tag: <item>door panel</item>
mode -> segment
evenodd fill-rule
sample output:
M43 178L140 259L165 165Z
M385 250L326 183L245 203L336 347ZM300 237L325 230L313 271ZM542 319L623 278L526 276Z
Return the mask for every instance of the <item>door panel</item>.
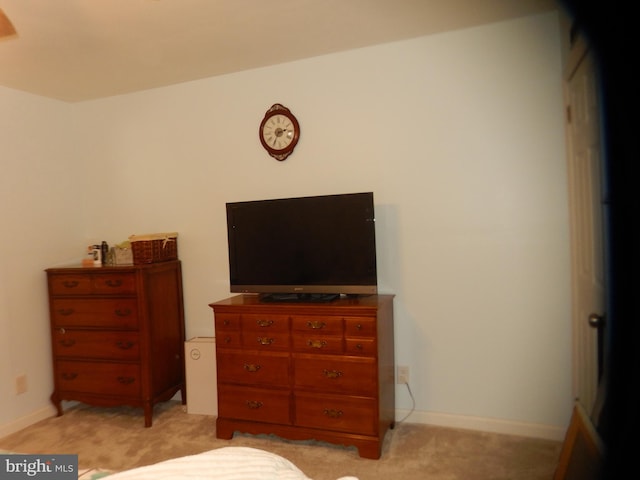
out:
M572 309L574 377L573 394L586 411L592 413L598 396L598 385L602 368L598 361L604 333L604 327L594 324L593 318L604 318L604 298L605 288L604 265L602 177L600 125L596 71L591 54L587 51L581 53L566 81L566 91L568 103L568 122L567 126L569 195L572 261Z

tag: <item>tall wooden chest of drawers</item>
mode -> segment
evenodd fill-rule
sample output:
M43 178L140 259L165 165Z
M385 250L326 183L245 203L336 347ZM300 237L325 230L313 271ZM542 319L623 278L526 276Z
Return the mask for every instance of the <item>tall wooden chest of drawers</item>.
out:
M313 439L357 447L362 458L379 458L385 433L395 425L393 295L375 295L355 298L345 297L326 303L261 302L256 295L239 295L210 305L214 312L217 354L218 412L216 432L218 438L231 439L235 431L257 434L265 433L298 440Z
M171 399L180 390L182 395L182 404L186 402L184 378L184 322L181 265L179 261L131 266L50 268L46 270L48 282L54 377L54 389L51 398L60 416L63 412L61 402L65 400L74 400L98 406L128 405L143 408L145 427L152 426L153 404Z

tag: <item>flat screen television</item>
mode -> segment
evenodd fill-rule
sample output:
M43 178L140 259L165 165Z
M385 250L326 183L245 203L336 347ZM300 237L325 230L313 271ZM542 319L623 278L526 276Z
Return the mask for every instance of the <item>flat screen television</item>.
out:
M343 194L226 203L230 281L231 292L262 294L264 300L318 301L329 300L342 294L357 295L377 293L376 251L374 201L372 192Z

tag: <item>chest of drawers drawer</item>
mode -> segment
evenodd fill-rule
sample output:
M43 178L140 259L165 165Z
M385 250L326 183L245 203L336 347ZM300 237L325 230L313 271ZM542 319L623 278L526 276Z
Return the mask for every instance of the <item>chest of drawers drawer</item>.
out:
M133 273L124 272L122 273L99 273L91 275L75 274L53 274L49 276L49 289L52 296L63 295L131 295L136 293L136 279Z
M92 281L92 293L98 295L115 295L136 294L136 289L135 276L132 274L98 274L93 276Z
M90 276L79 274L51 274L48 276L49 290L50 295L86 295L92 293L92 281Z
M130 298L107 299L101 298L71 298L59 297L51 299L51 319L54 327L90 327L113 328L134 329L138 328L138 305L136 299Z
M62 328L52 330L53 350L55 356L73 358L91 358L133 360L138 359L140 354L139 336L137 332L102 331L70 330Z
M57 360L55 367L55 372L58 384L61 391L81 392L90 394L132 396L141 394L140 377L140 370L138 364L126 364L120 363L71 361Z

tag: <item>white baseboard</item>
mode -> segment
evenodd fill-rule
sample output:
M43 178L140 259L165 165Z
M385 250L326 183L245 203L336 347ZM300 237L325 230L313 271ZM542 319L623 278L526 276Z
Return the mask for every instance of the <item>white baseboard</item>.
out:
M30 426L40 421L57 415L57 409L52 405L37 410L23 417L21 417L5 425L0 425L0 438L3 438Z
M414 411L403 421L407 423L413 423L479 431L496 433L534 438L557 441L561 441L564 439L566 428L548 425L532 423L512 421L494 418L469 416L432 412ZM396 410L396 420L398 421L405 418L409 414L409 410Z

